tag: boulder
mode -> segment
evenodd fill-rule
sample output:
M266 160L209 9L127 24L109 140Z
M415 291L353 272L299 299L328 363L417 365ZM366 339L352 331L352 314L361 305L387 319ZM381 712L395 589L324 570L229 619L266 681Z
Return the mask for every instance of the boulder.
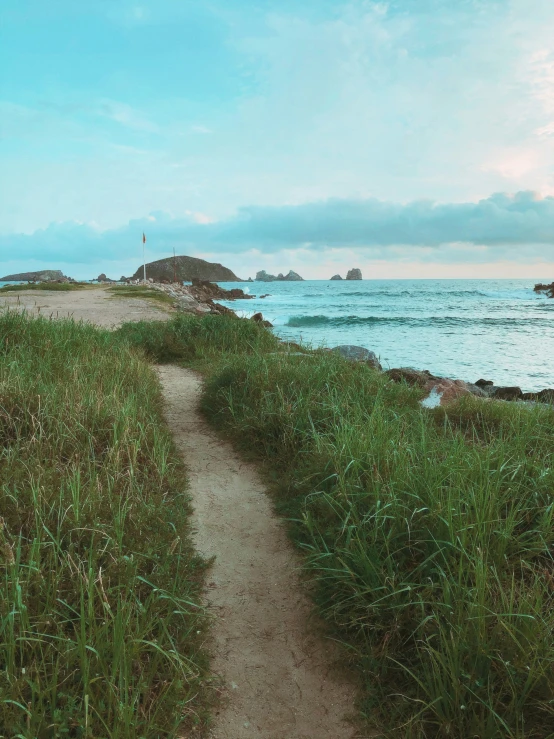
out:
M389 378L395 382L400 382L404 381L411 386L425 387L430 380L437 380L441 379L433 375L427 370L418 370L406 367L404 368L394 368L386 371L385 373Z
M383 370L375 353L363 347L352 345L339 345L331 350L338 353L347 361L358 362L363 362L373 367L378 370Z
M257 312L249 319L264 326L269 328L273 326L271 323L263 318L263 314L261 312Z
M360 269L358 268L354 268L350 270L349 270L346 277L346 280L362 280L362 274Z
M490 396L495 399L500 400L513 401L523 399L523 394L521 388L516 386L509 387L495 387Z
M332 280L341 280L343 279L340 274L336 274L329 279Z
M474 395L478 397L484 398L489 397L489 393L482 387L476 384L466 383L468 390Z
M493 381L491 381L483 379L480 379L475 382L475 385L482 388L485 387L492 386L494 385Z
M461 396L468 395L471 393L466 383L460 380L454 380L446 378L429 380L425 387L428 394L426 398L420 402L423 407L430 408L447 405L458 400Z
M545 389L538 392L523 393L521 400L532 401L542 403L554 404L554 389Z

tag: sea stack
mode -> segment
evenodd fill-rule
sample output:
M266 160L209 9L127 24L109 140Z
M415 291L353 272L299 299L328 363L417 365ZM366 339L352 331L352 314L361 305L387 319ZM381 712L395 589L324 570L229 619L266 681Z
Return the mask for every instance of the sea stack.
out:
M349 270L346 277L346 280L362 280L362 274L360 269L358 268L354 268L350 270Z
M340 274L336 274L329 279L334 280L341 280L343 279Z
M303 281L302 277L294 271L290 270L288 274L284 276L281 272L277 276L269 274L264 270L260 270L256 274L255 280L264 282L285 281Z

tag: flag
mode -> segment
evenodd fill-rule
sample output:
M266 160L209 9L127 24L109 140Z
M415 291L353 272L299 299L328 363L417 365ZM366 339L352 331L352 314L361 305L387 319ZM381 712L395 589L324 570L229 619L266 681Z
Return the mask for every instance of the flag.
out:
M146 237L143 231L143 235L142 240L144 245L146 242Z

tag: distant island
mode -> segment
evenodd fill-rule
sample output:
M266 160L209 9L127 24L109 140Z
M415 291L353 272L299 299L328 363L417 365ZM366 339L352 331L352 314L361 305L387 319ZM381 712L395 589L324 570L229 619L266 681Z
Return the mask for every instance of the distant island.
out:
M159 260L146 264L146 277L157 282L164 280L173 281L175 277L178 282L190 282L194 279L198 279L213 282L243 282L231 270L218 263L211 263L201 259L187 256L179 256ZM142 264L130 279L135 280L142 280L144 274Z
M27 272L9 275L0 278L1 282L33 281L40 282L51 282L60 280L63 281L72 281L72 278L65 276L61 270L43 270L39 271Z
M349 270L346 277L346 280L362 280L362 274L360 269L358 268L354 268L350 270Z
M280 281L303 281L302 277L294 271L290 270L286 276L281 273L277 276L269 274L264 270L262 270L256 273L255 281L269 282Z
M343 279L341 275L339 274L335 274L329 279L332 281L340 280L342 281Z

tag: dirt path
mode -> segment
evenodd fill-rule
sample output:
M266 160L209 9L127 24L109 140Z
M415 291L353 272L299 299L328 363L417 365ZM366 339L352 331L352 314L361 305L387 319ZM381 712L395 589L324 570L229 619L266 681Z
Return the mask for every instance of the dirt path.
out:
M217 557L208 577L207 600L214 616L214 670L223 677L225 685L222 707L216 715L210 736L214 739L351 739L356 734L344 717L354 713L352 686L337 677L332 665L335 645L309 633L310 606L296 575L298 561L286 536L283 525L273 512L262 483L254 468L241 461L229 444L218 439L205 423L197 409L202 384L193 372L173 366L163 366L159 372L167 404L167 419L188 467L195 514L196 542L201 554Z

